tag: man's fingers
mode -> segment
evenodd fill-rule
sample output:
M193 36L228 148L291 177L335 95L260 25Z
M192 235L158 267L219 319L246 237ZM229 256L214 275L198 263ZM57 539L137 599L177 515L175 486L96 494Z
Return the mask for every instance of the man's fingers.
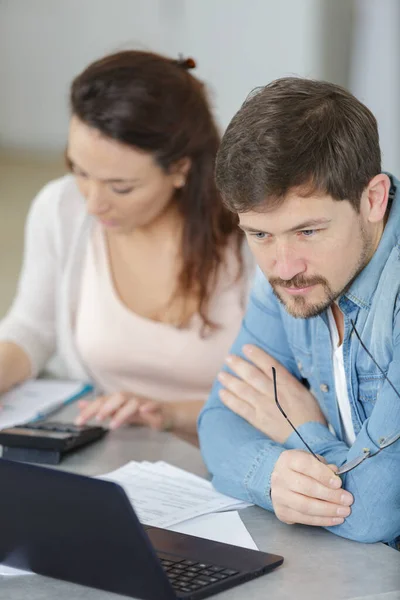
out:
M257 346L253 345L246 344L242 349L244 354L249 360L272 380L272 366L281 371L283 376L284 372L289 373L282 365L263 350ZM281 378L281 372L280 375Z
M351 513L351 506L353 502L353 496L341 487L341 480L335 476L332 468L336 466L321 463L309 453L296 450L288 450L280 455L271 476L271 498L275 512L279 519L287 523L298 523L317 526L331 526L341 524Z
M251 423L254 418L255 413L255 409L249 404L231 392L225 389L220 389L219 394L220 398L224 405L240 416L246 420Z
M293 473L293 477L287 478L286 485L291 491L305 496L306 497L313 498L337 505L350 506L353 502L353 498L350 493L340 488L336 489L329 488L312 478L298 473Z
M323 485L332 489L339 489L342 485L342 480L332 472L332 469L325 464L319 461L311 454L307 452L293 452L291 453L285 453L286 466L296 472L305 474L321 483Z
M328 527L342 524L345 518L336 516L337 517L310 515L304 514L288 507L280 507L279 510L275 511L277 518L287 524L291 524L295 523L313 526Z
M353 502L353 498L351 494L341 488L334 488L323 484L318 480L309 475L309 469L306 473L290 469L276 469L272 474L271 481L277 486L308 497L314 498L339 505L350 506Z
M325 460L325 464L326 463L328 468L334 473L336 474L338 470L338 466L334 464L327 464Z
M250 385L243 380L228 373L223 371L218 374L218 379L224 386L227 390L245 402L253 406L260 402L265 402L265 398L261 397L259 393Z
M229 367L238 377L260 393L264 395L271 393L272 389L272 384L268 376L261 370L252 364L238 356L234 355L227 356L226 362Z
M282 489L278 487L271 494L271 498L274 504L278 506L282 505L287 506L296 511L305 515L312 516L335 517L341 517L345 518L349 516L351 512L349 505L341 504L339 496L338 502L333 502L322 500L299 493Z

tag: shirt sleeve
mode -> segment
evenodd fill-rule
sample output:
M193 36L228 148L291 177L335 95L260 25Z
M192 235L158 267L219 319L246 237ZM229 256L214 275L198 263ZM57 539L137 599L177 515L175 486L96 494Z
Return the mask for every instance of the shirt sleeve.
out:
M57 259L58 249L56 237L57 182L51 182L44 187L35 198L29 211L25 227L23 263L15 298L6 316L0 323L0 340L14 342L25 351L31 362L32 375L36 376L43 368L55 350L56 343L55 322L55 292L57 284Z
M220 383L216 380L209 398L199 418L199 436L203 457L211 474L214 486L220 491L259 505L272 511L270 496L270 478L276 462L280 455L285 449L282 445L276 443L222 404L219 398ZM254 344L260 347L280 361L295 377L301 378L296 363L289 347L281 320L280 311L268 283L261 272L257 271L245 316L239 333L230 352L243 357L242 348L245 344Z

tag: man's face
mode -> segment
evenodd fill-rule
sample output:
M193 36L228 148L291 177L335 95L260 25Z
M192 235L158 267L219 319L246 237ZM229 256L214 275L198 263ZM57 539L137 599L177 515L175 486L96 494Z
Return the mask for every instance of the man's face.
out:
M316 316L322 312L347 289L349 285L370 260L379 242L380 233L369 222L364 209L369 201L362 197L360 213L357 213L348 201L335 201L329 196L316 195L309 197L303 197L294 190L287 195L279 207L265 212L252 211L239 214L240 225L246 233L249 244L259 266L269 281L275 294L291 316L299 318L308 318Z

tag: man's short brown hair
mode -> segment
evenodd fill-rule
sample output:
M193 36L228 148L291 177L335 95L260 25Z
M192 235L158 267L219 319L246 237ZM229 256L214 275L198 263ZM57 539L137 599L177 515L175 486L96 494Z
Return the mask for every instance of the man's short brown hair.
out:
M224 134L217 158L216 169L216 180L226 205L234 212L272 208L281 202L290 190L297 188L305 197L314 193L331 195L335 200L349 200L358 212L362 192L374 176L381 172L381 153L376 119L369 109L344 88L327 82L289 77L280 79L254 91L247 99L232 120Z

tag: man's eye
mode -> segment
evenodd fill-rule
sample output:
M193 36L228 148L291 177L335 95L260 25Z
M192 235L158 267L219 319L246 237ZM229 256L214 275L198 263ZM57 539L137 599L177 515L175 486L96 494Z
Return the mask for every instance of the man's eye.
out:
M267 234L263 232L254 232L256 233L252 233L251 236L254 237L259 240L262 240L266 238Z
M317 230L313 229L308 229L310 230L302 230L300 233L305 237L311 237L317 233Z

